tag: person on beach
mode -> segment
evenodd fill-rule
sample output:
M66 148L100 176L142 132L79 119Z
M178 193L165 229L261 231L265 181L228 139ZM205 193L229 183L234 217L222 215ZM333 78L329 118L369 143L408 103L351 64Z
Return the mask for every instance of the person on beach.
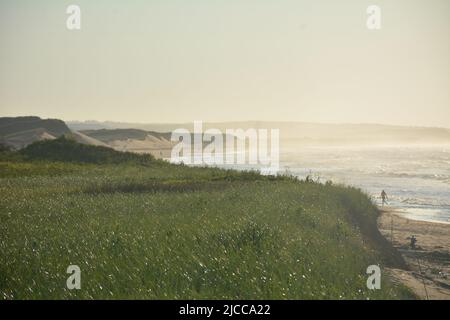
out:
M417 241L416 237L413 234L410 238L410 245L411 249L416 249L416 245Z
M382 202L382 206L384 206L384 204L387 204L388 197L385 191L383 190L382 189L381 196Z

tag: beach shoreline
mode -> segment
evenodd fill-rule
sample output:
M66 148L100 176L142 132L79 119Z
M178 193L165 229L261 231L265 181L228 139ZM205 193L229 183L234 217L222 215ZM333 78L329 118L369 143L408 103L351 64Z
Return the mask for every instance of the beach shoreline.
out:
M411 209L396 209L398 208L392 210L395 211L395 214L411 221L415 221L440 224L449 225L450 225L450 220L448 220L436 219L435 217L431 218L425 218L425 217L421 215L417 215L416 211L423 210L415 208Z
M414 220L406 217L396 208L385 207L380 210L381 214L378 220L378 228L381 233L393 246L402 256L409 270L403 269L387 268L389 275L395 282L404 284L412 290L420 299L441 300L450 300L450 224L444 223ZM416 248L412 249L410 244L412 235L417 239Z

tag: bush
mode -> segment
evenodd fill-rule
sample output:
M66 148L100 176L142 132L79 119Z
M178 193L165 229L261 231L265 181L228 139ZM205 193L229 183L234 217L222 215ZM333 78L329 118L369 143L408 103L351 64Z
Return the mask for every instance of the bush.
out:
M145 155L126 152L119 152L107 147L87 145L78 143L64 136L54 140L39 141L32 144L23 149L19 153L27 160L42 160L79 163L110 164L115 164L129 162L143 164L148 164L154 160L153 156L146 154Z

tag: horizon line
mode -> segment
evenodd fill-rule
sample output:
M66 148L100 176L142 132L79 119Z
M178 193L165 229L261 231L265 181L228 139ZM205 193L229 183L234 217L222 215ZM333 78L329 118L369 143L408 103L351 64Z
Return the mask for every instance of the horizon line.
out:
M118 123L122 124L145 125L165 125L192 124L196 121L201 121L208 124L240 123L246 123L250 122L261 123L280 123L287 124L291 123L300 124L331 125L372 125L396 127L424 128L430 128L443 129L450 130L450 127L445 126L433 125L425 125L403 124L386 123L374 122L331 122L290 120L235 120L213 121L205 120L207 121L199 120L185 121L163 122L151 122L129 121L103 120L97 120L93 119L85 120L66 120L60 119L66 122L72 122L87 123L91 122L102 123Z
M285 120L224 120L220 121L208 120L203 120L179 121L169 122L158 121L152 122L128 121L108 120L100 120L92 119L82 120L74 119L68 120L63 118L33 115L21 115L11 116L8 115L4 116L0 116L0 118L31 117L37 117L43 119L54 119L61 120L67 123L73 122L84 123L115 123L137 125L169 125L192 124L196 121L202 121L203 123L212 124L237 123L246 123L250 122L259 123L277 123L288 124L292 123L299 124L332 125L365 125L398 127L421 128L430 128L450 130L450 126L432 125L403 124L372 122L331 122L317 121Z

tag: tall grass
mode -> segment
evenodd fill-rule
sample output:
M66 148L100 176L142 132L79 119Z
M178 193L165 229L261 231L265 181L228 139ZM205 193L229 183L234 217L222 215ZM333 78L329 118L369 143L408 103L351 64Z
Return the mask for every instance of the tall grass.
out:
M372 264L384 264L384 258L379 249L366 240L359 224L354 221L355 214L370 224L375 220L376 209L365 195L357 190L338 186L302 182L288 177L273 178L250 173L203 168L192 168L161 163L150 165L131 163L97 165L41 161L0 162L0 296L4 299L89 299L93 298L182 299L230 298L235 299L384 299L413 297L404 288L395 286L383 275L382 289L373 291L366 288L366 267ZM71 263L81 267L82 289L70 291L66 287L66 269ZM60 168L57 174L53 174L55 168Z

